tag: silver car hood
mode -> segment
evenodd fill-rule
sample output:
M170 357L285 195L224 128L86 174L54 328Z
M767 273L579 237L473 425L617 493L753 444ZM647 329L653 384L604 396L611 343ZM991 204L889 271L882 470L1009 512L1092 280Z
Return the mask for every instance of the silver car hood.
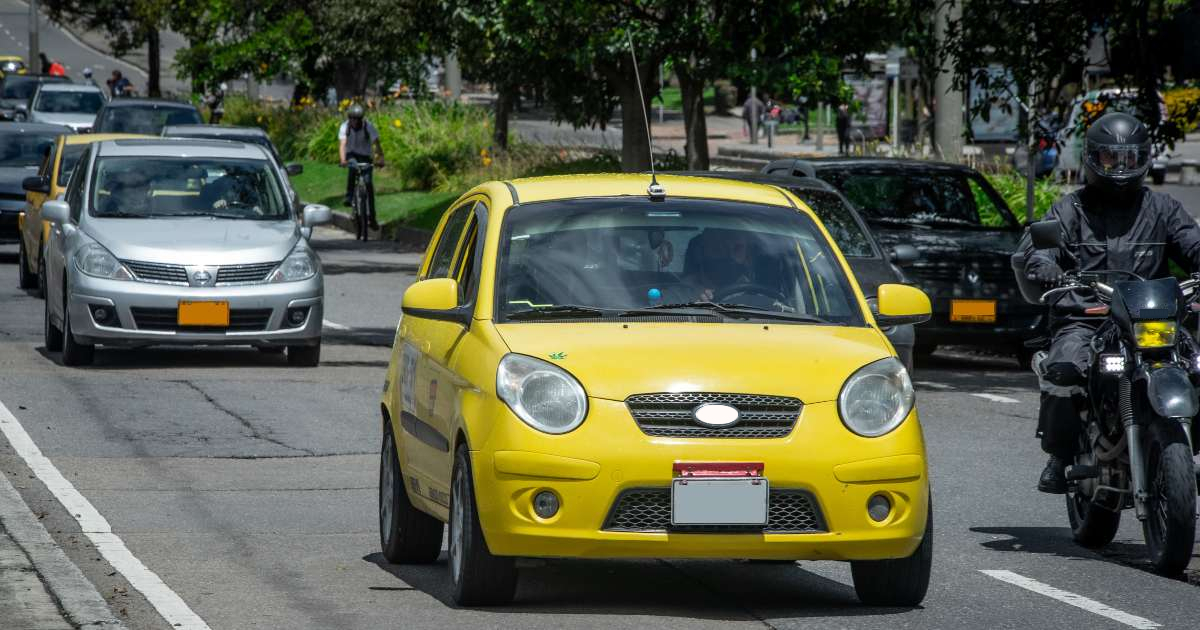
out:
M73 128L92 128L96 115L83 113L78 114L66 113L56 113L36 112L31 118L36 122L48 124L54 124L66 126Z
M189 265L217 266L235 264L279 262L289 254L300 238L299 226L293 220L267 221L219 219L201 217L146 219L88 217L83 229L89 236L104 246L118 258L124 260Z

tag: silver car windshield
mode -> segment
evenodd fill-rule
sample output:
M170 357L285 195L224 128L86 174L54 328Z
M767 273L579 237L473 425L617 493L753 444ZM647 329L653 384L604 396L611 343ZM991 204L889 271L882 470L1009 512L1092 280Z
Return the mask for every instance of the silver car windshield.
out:
M98 159L91 193L90 216L105 218L160 218L205 216L217 218L251 220L281 220L291 218L272 165L266 160L220 158L168 158L148 157L102 157Z
M32 108L36 111L46 113L84 114L96 114L104 104L102 96L99 92L81 91L41 91Z

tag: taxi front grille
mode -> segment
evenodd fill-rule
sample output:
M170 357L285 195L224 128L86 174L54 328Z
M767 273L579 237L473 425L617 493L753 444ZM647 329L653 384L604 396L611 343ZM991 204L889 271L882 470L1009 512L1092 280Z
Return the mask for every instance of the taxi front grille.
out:
M647 435L655 437L726 438L781 438L790 434L802 410L802 402L796 398L764 395L693 392L642 394L630 396L625 401L627 408L641 430ZM730 427L709 427L698 424L693 415L694 408L706 403L730 405L739 411L739 421Z
M804 490L782 488L769 490L768 521L764 527L735 525L671 526L671 488L638 488L623 491L617 498L603 526L605 531L702 533L749 532L782 533L821 533L827 531L823 518L812 494Z

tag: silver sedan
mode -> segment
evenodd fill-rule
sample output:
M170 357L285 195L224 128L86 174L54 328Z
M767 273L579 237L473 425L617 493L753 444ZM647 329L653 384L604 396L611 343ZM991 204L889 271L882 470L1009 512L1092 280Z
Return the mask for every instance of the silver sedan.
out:
M330 209L315 204L304 208L301 228L287 199L287 189L265 150L255 145L223 141L157 139L126 139L94 143L83 156L62 200L45 203L42 216L53 224L46 250L45 344L48 351L61 351L64 365L90 365L95 346L196 345L252 345L268 351L286 349L290 364L311 367L319 364L323 308L323 281L319 258L306 241L313 225L330 221Z

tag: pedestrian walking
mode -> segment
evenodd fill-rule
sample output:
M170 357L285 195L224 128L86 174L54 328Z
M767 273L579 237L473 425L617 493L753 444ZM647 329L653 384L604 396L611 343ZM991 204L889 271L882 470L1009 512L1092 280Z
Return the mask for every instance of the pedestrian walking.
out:
M744 122L743 135L748 137L754 126L751 121L760 121L764 106L763 102L756 97L748 97L743 105L742 116Z
M48 57L44 52L40 52L39 56L41 67L40 74L44 75L48 75L50 73L51 61Z
M111 77L107 82L112 98L117 98L125 96L132 92L133 88L132 83L118 70L113 70Z
M838 150L839 155L848 155L850 146L849 132L850 126L850 114L848 104L844 103L838 106L836 117L836 129L839 147Z
M209 124L219 124L224 114L224 108L223 103L227 84L222 81L212 93L205 97L205 103L210 111L210 115Z
M774 139L779 125L782 114L782 110L779 104L773 99L768 96L765 108L764 126L769 148L773 148Z
M86 84L93 86L99 89L99 85L98 85L93 77L93 72L90 67L85 67L82 72Z

